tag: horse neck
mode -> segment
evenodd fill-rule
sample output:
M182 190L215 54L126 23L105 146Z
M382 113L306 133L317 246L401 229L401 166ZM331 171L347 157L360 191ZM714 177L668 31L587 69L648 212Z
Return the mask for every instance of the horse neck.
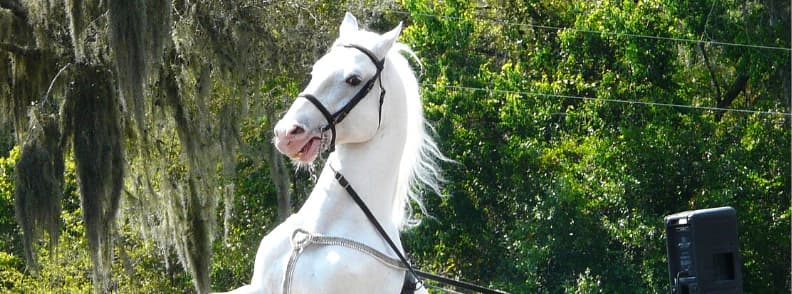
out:
M359 144L346 144L338 147L335 158L332 162L334 168L344 175L357 192L381 222L391 222L401 158L404 146L404 131L393 129L386 132L365 143Z
M306 203L306 207L313 207L310 211L318 209L323 212L321 217L327 217L328 222L338 217L341 213L349 212L355 216L363 217L350 195L337 183L333 168L342 174L380 222L393 236L399 228L393 221L394 200L396 195L400 163L406 139L406 105L399 83L386 82L383 74L383 80L387 93L383 107L382 122L376 135L370 140L360 143L337 145L335 152L330 155L314 190ZM378 99L378 93L374 92L364 99ZM332 164L332 169L327 166Z

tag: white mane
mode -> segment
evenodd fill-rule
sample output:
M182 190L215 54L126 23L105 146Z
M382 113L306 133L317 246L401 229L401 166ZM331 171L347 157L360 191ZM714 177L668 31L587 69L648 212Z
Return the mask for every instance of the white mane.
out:
M411 201L417 205L424 216L428 215L421 196L427 190L441 196L441 183L444 181L437 161L450 161L439 150L432 136L431 126L425 121L419 87L415 74L405 57L400 53L405 53L421 65L419 60L413 51L407 46L397 42L390 51L387 57L386 66L392 66L402 81L407 105L407 135L402 158L399 167L397 186L392 215L394 223L401 225L417 225L421 220L414 218Z

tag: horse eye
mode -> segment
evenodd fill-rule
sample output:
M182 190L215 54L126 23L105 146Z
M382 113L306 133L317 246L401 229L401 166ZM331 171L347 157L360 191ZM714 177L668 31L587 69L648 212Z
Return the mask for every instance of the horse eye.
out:
M348 84L352 86L356 86L360 84L362 81L359 75L354 75L349 77L344 81Z

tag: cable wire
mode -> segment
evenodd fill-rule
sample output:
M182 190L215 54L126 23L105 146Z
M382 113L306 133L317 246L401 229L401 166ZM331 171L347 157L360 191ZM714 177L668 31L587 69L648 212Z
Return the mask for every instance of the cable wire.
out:
M771 115L792 116L791 113L775 111L767 111L732 108L726 108L703 106L667 103L651 102L627 100L579 96L520 91L510 90L503 90L463 86L447 85L438 85L426 83L421 83L422 86L436 88L447 88L459 90L478 91L506 94L515 94L529 96L539 96L551 98L571 99L593 101L599 101L613 103L632 104L637 105L666 107L714 111L743 113L763 115Z
M472 19L481 22L487 22L510 26L519 26L546 30L565 31L569 31L581 33L607 35L623 37L638 38L679 42L688 43L717 45L759 49L774 50L792 52L792 48L776 46L749 44L729 42L701 40L667 37L629 33L612 32L586 29L580 29L547 25L530 24L522 23L517 23L499 20L492 20ZM390 13L412 16L416 16L431 17L440 19L455 20L464 20L463 18L451 16L441 16L433 14L423 13L411 13L407 11L397 10L391 10Z
M598 101L614 103L681 108L711 111L732 112L767 115L775 115L792 116L792 113L773 111L767 111L731 108L726 108L666 103L637 101L567 95L530 92L489 89L463 86L441 85L443 86L423 83L421 84L426 87L441 87L477 91L484 91L497 93L529 95L556 98ZM600 34L638 38L704 44L709 44L759 49L778 50L790 52L792 58L792 49L784 47L771 46L714 41L697 40L626 33L611 32L594 30L567 28L555 26L518 23L496 20L488 20L474 19L480 22L488 22L512 26L521 26L541 29L562 31L566 30L583 33ZM390 10L391 13L399 14L410 16L414 15L452 20L464 20L461 17L441 16L425 13L411 13L407 11L399 10Z

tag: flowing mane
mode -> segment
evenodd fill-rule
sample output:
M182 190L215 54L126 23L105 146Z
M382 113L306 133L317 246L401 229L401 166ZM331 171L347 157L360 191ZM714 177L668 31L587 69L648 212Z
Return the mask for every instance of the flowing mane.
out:
M402 81L407 105L407 135L402 158L400 163L398 180L392 215L394 223L409 226L417 225L421 220L415 218L413 208L409 201L414 201L424 216L428 215L421 197L424 191L430 191L440 195L443 178L437 161L450 161L440 151L432 136L431 127L425 120L418 82L412 68L403 53L412 58L421 66L419 60L413 51L407 46L401 43L396 43L389 53L387 59L386 66L392 66Z

